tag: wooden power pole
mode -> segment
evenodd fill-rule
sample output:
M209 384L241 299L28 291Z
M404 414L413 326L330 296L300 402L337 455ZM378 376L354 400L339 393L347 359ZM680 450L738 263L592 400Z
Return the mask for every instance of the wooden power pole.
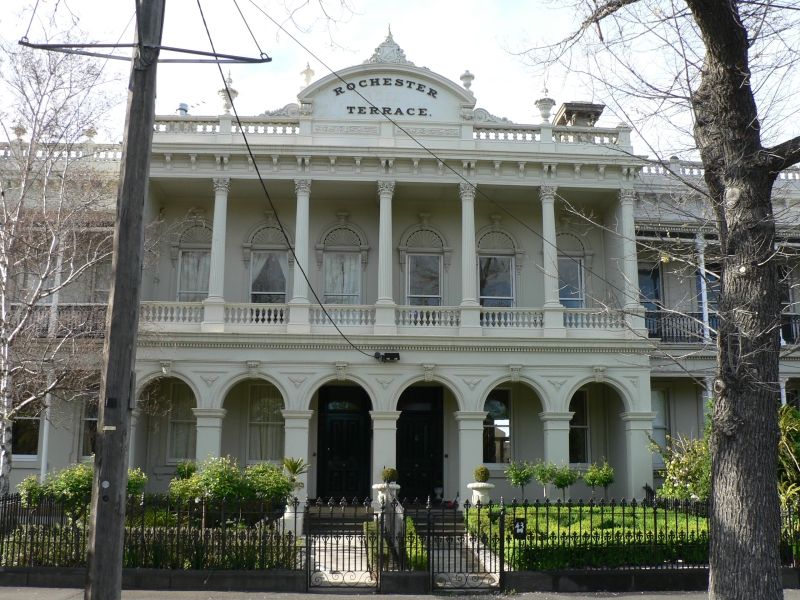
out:
M118 196L113 259L113 282L111 288L104 347L99 416L92 496L88 578L85 593L85 600L118 600L121 596L124 524L125 517L130 420L134 399L133 369L137 335L143 254L143 224L144 204L149 178L149 166L154 120L157 64L164 20L165 0L136 0L137 42L132 62Z

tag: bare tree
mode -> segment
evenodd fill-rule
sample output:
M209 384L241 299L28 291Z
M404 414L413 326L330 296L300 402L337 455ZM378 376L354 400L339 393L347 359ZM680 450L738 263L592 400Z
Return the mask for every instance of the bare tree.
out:
M6 141L0 145L0 494L8 493L14 428L35 444L40 414L52 400L82 398L96 386L100 340L103 334L110 272L118 147L94 144L95 126L113 104L102 91L103 73L95 62L70 54L42 53L23 48L3 48L0 81L3 96L13 100L7 112L0 115Z
M772 199L774 183L781 171L800 162L800 137L790 137L796 111L797 80L790 79L800 51L800 4L794 1L778 3L749 0L596 0L579 4L584 19L571 36L553 45L540 45L526 54L535 64L550 69L555 63L583 73L609 97L618 114L646 132L657 125L673 135L649 144L651 151L681 147L698 153L703 165L704 188L693 190L706 195L719 241L720 265L719 319L712 427L712 501L709 597L727 599L782 598L782 585L779 566L780 518L776 481L778 428L777 424L781 264L776 248L776 225Z

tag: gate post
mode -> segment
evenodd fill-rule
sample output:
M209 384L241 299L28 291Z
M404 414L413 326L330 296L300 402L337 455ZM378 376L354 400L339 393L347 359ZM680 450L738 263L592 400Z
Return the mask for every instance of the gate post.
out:
M499 586L501 590L505 590L505 511L505 505L502 497L501 496L499 507L499 557Z

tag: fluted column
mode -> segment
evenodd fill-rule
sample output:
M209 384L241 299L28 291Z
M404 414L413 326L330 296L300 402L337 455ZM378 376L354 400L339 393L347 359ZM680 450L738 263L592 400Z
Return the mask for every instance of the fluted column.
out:
M704 343L710 343L711 339L710 332L709 317L708 296L707 283L705 269L705 241L703 233L697 233L695 239L698 274L700 293L700 305L703 330L703 339Z
M462 246L462 289L460 334L465 335L481 335L480 318L480 309L477 291L478 284L477 279L475 225L475 196L476 190L473 184L462 182L459 186L459 192L461 200L462 224L461 230Z
M546 336L560 337L564 335L563 316L563 308L559 302L558 281L558 259L554 204L557 187L544 185L540 189L540 198L542 210L542 246L544 287L544 327Z
M309 295L308 284L303 272L309 273L309 208L311 179L295 179L296 203L296 214L293 281L293 293L290 301L289 320L287 327L287 333L306 333L310 332L309 315Z
M623 286L624 296L623 303L629 328L633 330L645 330L644 310L640 302L640 295L638 277L638 264L634 215L634 207L635 193L633 189L624 188L620 190L619 195L620 208L619 213L619 232L622 238L623 266L623 276L624 282Z
M227 205L230 179L226 177L212 178L214 193L214 212L208 288L208 296L204 301L204 315L201 327L203 331L222 331L224 327L224 287Z
M309 223L309 207L311 180L307 179L295 179L296 208L295 247L294 251L295 259L292 303L308 303L308 285L303 274L303 270L308 271Z
M375 333L386 334L396 333L395 314L395 304L393 296L393 255L392 200L396 182L383 180L377 182L380 205L379 220L378 265L378 297L376 303L376 318Z

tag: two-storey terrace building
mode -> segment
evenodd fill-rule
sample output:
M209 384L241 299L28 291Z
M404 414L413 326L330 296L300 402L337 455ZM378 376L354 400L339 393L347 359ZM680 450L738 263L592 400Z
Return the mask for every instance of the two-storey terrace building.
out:
M399 469L402 497L465 498L476 465L488 465L499 496L514 496L502 473L510 459L581 465L607 460L616 470L613 496L641 496L659 464L648 445L668 434L702 434L707 383L714 370L714 237L702 200L663 168L650 166L635 153L629 126L598 127L603 105L581 102L565 103L552 114L553 100L539 99L540 123L514 124L478 106L467 71L459 84L409 61L390 35L366 62L322 78L301 90L296 103L238 121L234 115L157 117L146 216L160 241L145 270L136 366L138 407L131 439L131 462L147 471L153 491L165 489L178 461L230 454L243 464L298 456L310 464L301 492L308 497L367 497L385 466ZM51 425L47 469L78 459L89 450L94 414L76 406L64 409L71 416ZM783 207L786 254L796 245L790 218L800 197L798 172L780 178L775 200ZM789 351L781 364L781 388L791 401L798 368ZM789 284L783 337L787 350L798 340ZM683 177L701 184L698 167L676 162L669 166ZM41 450L27 466L40 467ZM792 257L786 256L787 278L791 279ZM588 495L577 485L572 496Z

